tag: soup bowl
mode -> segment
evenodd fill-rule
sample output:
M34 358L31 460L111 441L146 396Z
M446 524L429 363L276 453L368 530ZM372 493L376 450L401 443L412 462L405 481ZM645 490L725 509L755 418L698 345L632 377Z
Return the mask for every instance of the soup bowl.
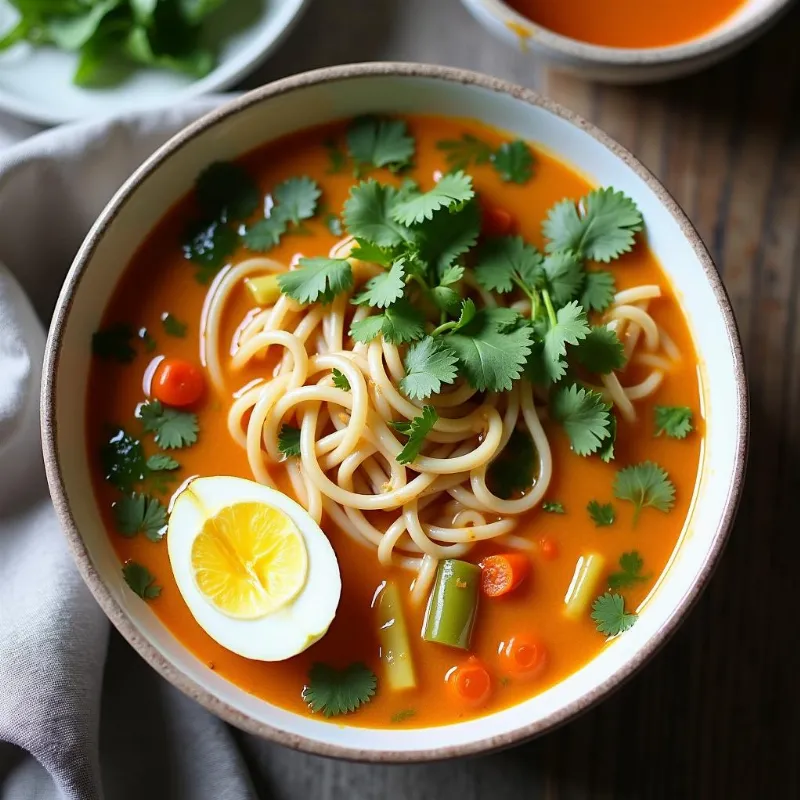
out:
M523 16L501 0L462 0L469 11L486 29L512 47L523 50L546 61L551 68L580 75L588 80L624 84L650 83L685 76L709 67L740 50L775 23L790 6L794 0L747 0L732 16L696 38L669 46L642 48L628 48L600 46L555 33Z
M336 67L291 77L258 89L209 114L170 140L130 177L101 214L77 254L59 298L48 341L43 382L42 422L44 454L53 501L80 571L101 607L134 648L162 675L214 713L241 728L286 745L321 755L385 762L425 760L473 754L510 745L546 731L601 700L645 662L679 625L707 582L729 533L742 487L748 428L747 397L741 348L732 311L718 274L695 231L669 194L637 160L607 136L573 114L534 93L479 74L434 66L382 63ZM254 697L218 675L183 647L150 609L127 589L93 494L86 448L85 411L91 338L128 259L153 226L190 187L199 171L213 160L235 158L267 142L318 123L360 115L368 112L432 114L478 120L529 140L573 166L593 182L614 186L636 198L646 220L649 246L661 261L685 312L698 353L706 424L701 472L690 516L668 569L641 610L638 624L577 672L528 701L487 716L438 727L413 729L366 729L300 715Z

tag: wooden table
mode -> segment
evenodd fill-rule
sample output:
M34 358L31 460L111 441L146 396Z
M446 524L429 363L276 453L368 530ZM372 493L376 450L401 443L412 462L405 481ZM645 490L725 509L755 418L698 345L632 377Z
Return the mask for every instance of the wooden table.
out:
M618 693L591 712L533 743L491 757L441 764L394 768L343 764L293 753L241 737L265 797L444 800L568 800L572 798L655 798L667 800L800 797L800 458L800 7L745 53L701 75L668 84L637 88L599 87L546 72L484 33L455 0L314 0L309 13L278 55L249 85L308 68L350 61L394 59L445 63L479 70L537 88L591 120L633 151L665 184L695 224L712 253L731 296L744 342L752 396L751 456L745 495L732 538L713 582L683 627L657 657Z

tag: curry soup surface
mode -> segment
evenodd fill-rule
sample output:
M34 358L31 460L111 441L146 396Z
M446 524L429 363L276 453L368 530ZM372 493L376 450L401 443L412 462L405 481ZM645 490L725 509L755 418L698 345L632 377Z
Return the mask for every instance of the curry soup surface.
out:
M172 634L201 661L245 691L299 714L310 714L301 694L311 665L319 661L339 668L361 660L378 675L378 690L370 702L335 723L376 728L389 726L400 711L411 727L442 725L504 709L534 696L578 670L609 645L588 616L573 622L563 616L564 598L580 555L593 551L603 554L612 573L622 553L635 550L641 555L647 580L624 592L628 609L640 606L667 565L688 519L701 459L703 421L697 361L688 327L667 279L639 234L635 250L609 265L619 289L642 284L659 284L664 295L650 304L649 312L683 353L654 395L636 404L639 420L633 425L620 420L614 462L574 455L564 432L549 421L543 423L553 450L553 478L545 500L562 503L565 513L545 513L540 507L526 514L514 532L538 542L544 536L555 542L554 557L546 560L534 549L531 576L516 590L499 599L482 598L471 649L496 677L490 699L479 708L463 708L442 689L446 673L468 656L461 651L423 641L419 634L425 609L405 606L418 686L398 693L380 685L381 663L373 600L382 581L393 578L404 591L413 579L412 572L379 566L374 549L360 545L324 517L322 526L337 554L343 585L339 610L326 636L303 653L283 662L266 663L242 658L214 642L195 621L174 584L165 541L154 542L141 535L126 539L116 531L111 507L120 494L105 481L98 454L112 425L140 432L134 411L145 398L142 379L151 361L165 354L199 363L202 308L209 287L195 280L196 267L184 258L180 244L192 209L188 197L171 210L136 251L107 309L103 324L124 323L147 330L157 343L150 354L140 350L131 364L119 364L94 359L88 395L88 454L94 469L96 497L120 560L133 560L149 568L163 591L150 605ZM592 188L585 179L549 154L536 150L535 176L525 185L502 182L490 164L469 167L482 202L508 209L525 239L541 246L541 221L552 204L566 197L579 198ZM308 175L320 184L326 209L339 212L355 180L350 171L331 175L325 142L344 131L344 123L294 134L247 155L241 162L257 177L262 191L291 176ZM228 475L252 478L245 452L228 434L226 418L234 390L268 372L248 365L244 374L226 375L229 390L219 395L210 386L198 408L198 443L174 453L182 464L177 479L162 497L163 502L190 476ZM411 116L407 121L418 147L411 175L427 188L447 165L435 143L470 133L495 146L508 138L476 122ZM669 514L645 507L635 528L632 504L614 499L611 486L620 467L650 460L665 468L676 488L676 502ZM510 637L525 631L534 632L548 648L548 663L543 673L532 680L504 674L498 651ZM268 256L289 263L298 255L325 255L338 240L320 216L303 224L308 233L286 235ZM655 435L654 405L689 406L694 414L696 431L681 441ZM254 302L242 284L226 309L222 342L230 342ZM597 528L585 509L592 499L615 505L616 523ZM189 324L185 337L166 336L161 322L165 312ZM509 549L488 540L467 555L471 562ZM631 364L625 383L639 383L650 371ZM235 264L250 255L241 247L230 261ZM144 444L147 456L156 451L150 436Z

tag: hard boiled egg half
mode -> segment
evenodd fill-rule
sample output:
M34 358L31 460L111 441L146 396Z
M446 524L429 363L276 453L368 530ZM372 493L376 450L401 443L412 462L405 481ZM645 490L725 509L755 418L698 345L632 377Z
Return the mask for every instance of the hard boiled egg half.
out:
M279 491L248 480L232 477L205 477L191 480L175 498L167 531L168 553L177 585L196 622L220 645L246 658L267 661L285 660L303 651L325 634L335 615L341 594L341 577L335 553L323 531L301 506Z

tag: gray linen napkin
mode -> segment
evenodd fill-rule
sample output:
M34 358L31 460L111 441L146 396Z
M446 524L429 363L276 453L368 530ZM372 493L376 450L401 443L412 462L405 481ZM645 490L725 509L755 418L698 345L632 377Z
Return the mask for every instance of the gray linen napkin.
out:
M38 404L44 331L70 260L95 216L128 174L167 137L220 101L212 97L181 108L118 119L71 126L46 133L5 151L0 159L0 800L121 800L162 797L177 800L242 800L256 797L250 778L228 727L164 682L114 633L79 576L66 547L49 500L40 451Z

